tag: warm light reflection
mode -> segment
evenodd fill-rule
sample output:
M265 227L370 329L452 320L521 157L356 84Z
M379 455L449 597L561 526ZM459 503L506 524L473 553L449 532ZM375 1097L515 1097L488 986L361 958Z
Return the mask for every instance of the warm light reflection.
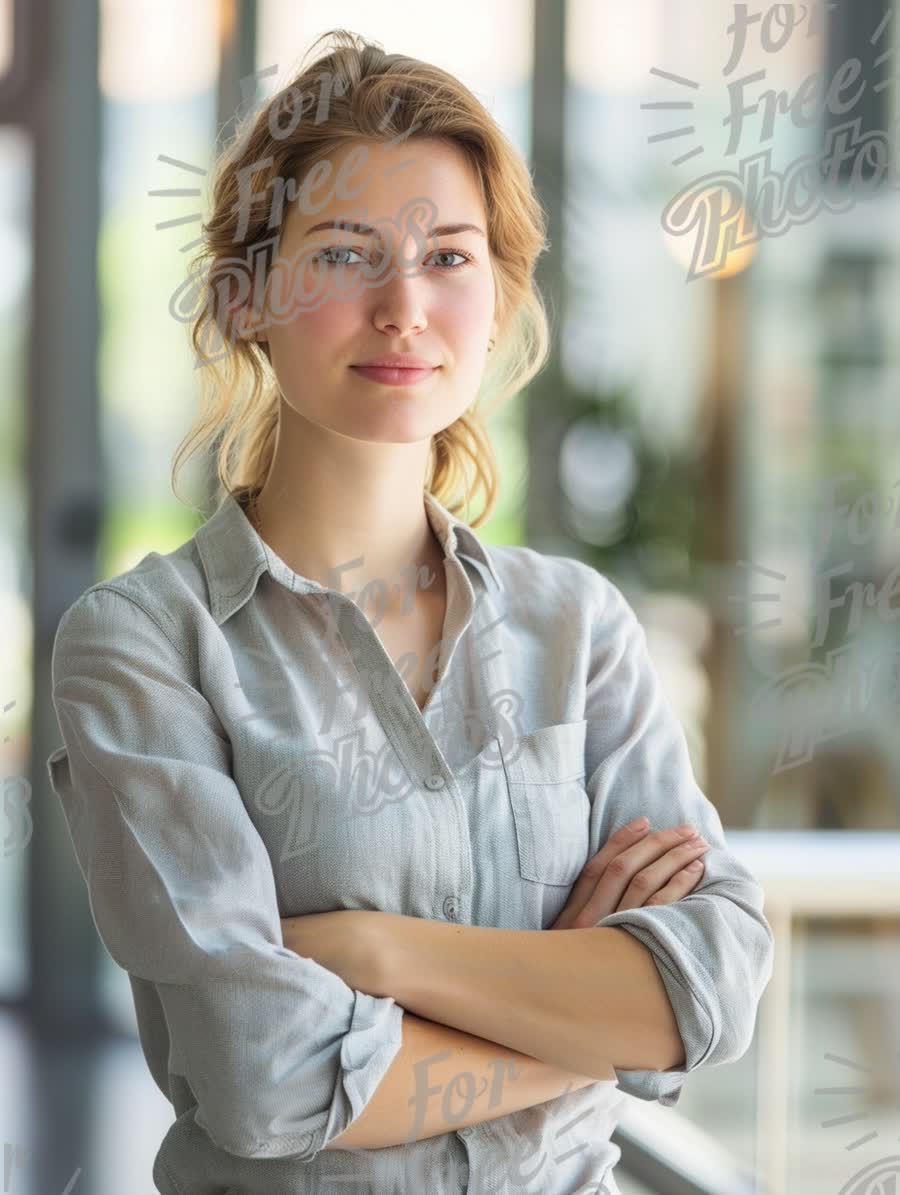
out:
M691 272L713 280L721 280L742 272L750 265L756 254L758 242L753 221L743 207L738 208L735 214L719 221L716 230L706 226L724 207L721 198L721 188L706 188L693 196L693 210L697 212L697 222L677 237L663 227L662 234L666 245L673 257L684 269L687 275ZM712 264L722 260L722 266L716 270L707 270L696 258L700 257ZM747 233L755 237L746 242ZM746 243L732 244L740 239ZM702 242L698 254L698 241Z

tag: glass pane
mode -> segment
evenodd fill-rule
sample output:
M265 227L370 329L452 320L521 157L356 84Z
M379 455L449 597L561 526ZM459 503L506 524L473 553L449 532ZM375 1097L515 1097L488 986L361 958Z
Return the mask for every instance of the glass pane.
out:
M895 1148L900 1090L897 1062L900 1051L900 1020L897 1015L900 981L900 919L894 918L815 922L798 926L796 946L798 979L792 1008L791 1059L791 1117L788 1134L791 1145L787 1189L794 1195L815 1195L824 1190L887 1192L896 1189L900 1177Z

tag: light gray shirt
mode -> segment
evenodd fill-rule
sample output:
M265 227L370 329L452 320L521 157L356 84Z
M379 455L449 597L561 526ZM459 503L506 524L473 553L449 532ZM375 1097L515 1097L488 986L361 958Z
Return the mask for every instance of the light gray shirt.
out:
M285 1195L321 1191L540 1192L544 1195L618 1195L612 1171L622 1152L611 1141L627 1094L674 1105L689 1071L739 1060L751 1043L758 1002L772 972L773 941L757 880L728 849L718 812L696 784L683 731L649 657L644 631L619 588L586 563L520 546L489 546L427 493L424 508L446 555L447 609L434 687L421 714L406 682L408 660L393 663L376 632L381 584L353 597L355 561L328 588L291 570L259 536L231 495L182 546L90 587L65 611L53 643L53 700L64 743L47 761L52 785L62 804L98 932L111 957L129 974L144 1057L176 1116L156 1155L153 1177L163 1195ZM401 1046L403 1008L392 999L351 989L339 976L284 947L280 918L343 909L369 909L469 925L537 931L552 926L584 864L616 829L645 813L653 831L690 821L711 843L702 880L675 903L617 911L596 922L625 929L650 950L673 1007L687 1057L681 1071L629 1071L516 1113L453 1131L472 1079L462 1075L455 1091L435 1093L426 1069L421 1076L422 1101L443 1099L448 1132L380 1150L322 1150L363 1113ZM385 587L430 583L408 574L384 580Z

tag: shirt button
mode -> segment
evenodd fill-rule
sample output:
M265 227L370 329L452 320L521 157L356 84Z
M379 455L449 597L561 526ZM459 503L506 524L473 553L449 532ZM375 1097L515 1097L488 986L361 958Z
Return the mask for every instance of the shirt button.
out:
M439 774L433 774L425 779L425 785L430 790L437 790L445 786L445 782L444 777Z
M443 911L445 916L450 920L458 920L458 906L457 899L452 896L447 896L443 903Z

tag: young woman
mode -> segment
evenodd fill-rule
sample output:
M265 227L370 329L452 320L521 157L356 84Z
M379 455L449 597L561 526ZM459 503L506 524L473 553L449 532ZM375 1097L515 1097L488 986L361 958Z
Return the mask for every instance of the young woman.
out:
M772 940L757 882L729 852L716 810L696 785L681 727L664 697L640 624L617 586L582 562L521 547L487 548L459 513L481 491L489 517L497 489L485 414L520 391L546 360L549 331L533 276L545 229L527 168L480 102L447 72L336 31L336 44L252 117L218 167L191 338L209 380L204 409L182 449L214 448L220 489L218 507L187 543L90 588L64 613L53 648L53 698L65 744L48 759L105 947L130 976L145 1060L176 1115L155 1159L154 1182L164 1194L524 1191L616 1193L612 1137L625 1093L674 1104L688 1071L740 1058L750 1044L757 1004L771 972Z

